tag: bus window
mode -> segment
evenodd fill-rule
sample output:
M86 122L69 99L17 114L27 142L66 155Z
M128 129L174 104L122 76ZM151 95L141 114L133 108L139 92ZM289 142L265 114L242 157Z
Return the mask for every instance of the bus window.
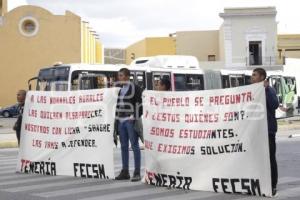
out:
M251 76L246 75L245 78L245 85L250 85L251 83Z
M100 76L96 76L96 82L97 88L101 89L102 88L107 88L108 84L107 79L107 77L99 75Z
M280 77L273 76L272 75L269 79L270 86L274 88L276 92L280 105L281 104L283 103L283 90L282 83Z
M169 79L170 81L170 76L168 75L163 75L162 74L161 79Z
M227 75L222 75L222 88L229 88L230 87L229 80L229 76Z
M199 75L191 74L187 74L186 77L186 89L189 90L203 90L204 86L203 88L203 76Z
M79 78L79 82L80 90L85 90L94 89L96 88L95 84L96 86L96 82L94 78L92 77L86 76L81 77Z
M52 82L51 91L67 91L68 89L68 83L65 81L54 81L56 82Z
M152 83L153 85L152 78L152 73L151 72L147 72L146 74L146 78L147 84L146 83L147 89L148 90L153 90L153 86Z
M134 72L130 72L130 76L129 79L130 77L130 82L134 82L135 81L134 78L135 77Z
M186 78L185 74L176 74L174 75L175 81L175 91L185 91L186 89Z
M152 80L153 84L153 88L154 90L158 90L158 88L159 82L161 78L160 74L153 74Z
M170 81L170 73L164 72L153 72L152 75L152 82L153 90L158 90L159 81L164 78L165 79L169 79Z
M71 76L71 90L76 90L80 89L81 90L96 89L114 87L116 80L117 73L112 72L100 71L74 71Z
M79 88L79 73L78 71L74 71L71 76L71 90L78 90Z
M136 72L136 84L142 88L143 89L145 89L146 88L145 83L145 74L142 72Z
M238 86L244 86L245 85L245 81L244 76L238 76L237 79Z
M107 77L106 75L107 79L107 84L108 82L107 87L111 88L109 87L115 87L115 85L117 78L117 73L116 72L114 73L107 73Z
M70 69L67 65L66 67L62 66L63 67L52 68L48 68L40 70L38 78L37 86L37 90L44 91L64 91L68 90L68 79L69 69Z
M289 91L293 91L296 95L297 93L296 86L296 82L295 77L284 77L285 80L288 87Z
M244 81L244 77L241 75L232 75L228 76L230 77L230 87L236 87L245 85Z
M101 74L87 74L89 75L85 75L79 76L80 89L83 90L96 89L107 88L108 86L107 77L105 75Z

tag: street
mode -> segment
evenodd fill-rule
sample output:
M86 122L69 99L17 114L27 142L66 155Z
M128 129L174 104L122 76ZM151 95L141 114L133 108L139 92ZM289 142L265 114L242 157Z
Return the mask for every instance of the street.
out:
M107 200L112 199L134 200L143 199L194 199L213 200L218 199L222 200L237 199L241 199L245 200L252 199L267 199L243 195L235 195L209 192L199 191L186 191L173 189L154 187L139 182L135 183L129 181L125 181L85 179L61 176L45 176L25 174L15 174L15 168L18 149L0 149L0 200L34 200L41 199L60 200L79 199L90 200L103 199ZM291 133L295 133L295 131L285 131L284 133L280 133L277 138L277 153L279 172L278 197L273 199L289 199L300 200L300 137L290 138L286 137ZM121 168L120 150L115 148L115 173L117 174ZM131 166L133 162L131 159Z

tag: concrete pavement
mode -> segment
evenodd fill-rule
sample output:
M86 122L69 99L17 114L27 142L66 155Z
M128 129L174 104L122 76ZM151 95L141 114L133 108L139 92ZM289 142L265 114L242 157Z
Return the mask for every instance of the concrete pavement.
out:
M230 200L267 200L272 198L262 198L245 195L238 195L199 191L187 191L175 189L159 187L153 187L140 182L134 183L127 181L104 180L94 179L87 179L63 176L49 176L30 174L16 174L15 170L17 159L17 149L12 148L10 149L0 149L0 200L41 200L45 199L50 200L72 200L76 199L81 200L113 200L117 199L122 200L138 200L142 199L153 200ZM279 171L278 197L271 199L292 200L300 200L300 153L299 148L300 142L300 138L296 138L292 139L285 136L280 135L277 140L278 146L277 154ZM121 167L120 149L115 149L114 155L115 161L115 171L116 175L120 171ZM130 158L131 168L133 162L131 154ZM144 160L142 160L142 172L144 169Z
M16 118L5 118L1 117L0 120L0 148L8 148L17 147L17 142L16 135L12 128L16 120Z

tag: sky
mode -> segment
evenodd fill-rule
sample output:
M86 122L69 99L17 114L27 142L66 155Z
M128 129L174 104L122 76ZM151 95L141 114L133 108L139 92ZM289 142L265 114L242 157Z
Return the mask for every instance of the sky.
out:
M218 30L222 22L222 18L219 17L219 13L223 12L226 7L246 7L269 6L276 6L277 11L278 33L300 33L300 22L299 24L300 14L299 10L300 0L206 0L208 1L200 0L27 0L28 4L40 6L49 10L55 14L64 14L66 9L82 17L82 20L89 22L91 27L99 34L100 39L105 47L124 48L146 37L166 36L177 31L202 30ZM26 0L9 0L17 2L26 1Z

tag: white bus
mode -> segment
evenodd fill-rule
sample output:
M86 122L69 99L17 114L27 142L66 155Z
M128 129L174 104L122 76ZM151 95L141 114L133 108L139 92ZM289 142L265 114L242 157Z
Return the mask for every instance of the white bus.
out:
M39 71L38 76L33 78L28 81L30 88L32 88L32 80L37 80L35 90L46 91L60 91L83 90L107 87L112 87L117 79L117 74L120 69L124 67L128 68L131 73L130 80L134 82L143 89L156 90L160 79L165 78L169 79L171 83L171 89L174 91L197 90L204 90L204 72L197 66L192 66L191 68L187 68L185 64L177 68L171 65L166 66L164 65L160 66L138 65L132 65L128 66L124 65L101 65L79 64L61 64L43 68Z
M130 66L124 65L101 65L79 64L66 64L56 65L44 68L39 71L38 76L29 80L29 88L31 88L32 80L37 80L35 90L46 91L61 91L84 90L108 87L112 87L116 81L118 72L121 68L126 67L131 71L130 80L138 85L143 89L153 90L157 90L159 80L163 78L168 78L171 83L171 91L187 91L213 89L228 88L246 85L250 84L252 71L248 70L202 70L196 58L191 56L157 56L153 57L144 57L133 61ZM281 71L267 71L268 77L271 87L275 88L281 107L277 110L276 115L279 118L294 116L299 114L299 101L297 97L296 80L295 76L287 75Z

